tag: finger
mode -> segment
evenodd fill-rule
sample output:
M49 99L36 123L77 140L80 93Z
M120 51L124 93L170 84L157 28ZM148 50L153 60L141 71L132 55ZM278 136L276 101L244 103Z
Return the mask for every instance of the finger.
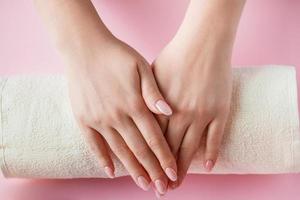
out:
M146 172L135 157L126 144L120 135L115 129L111 128L110 128L103 131L103 136L107 142L114 154L117 156L124 166L126 168L136 184L144 190L148 190L150 186L150 180L147 173Z
M88 127L87 127L80 123L78 123L80 129L83 133L84 138L88 145L90 151L96 156L101 167L110 179L115 177L114 171L115 171L114 165L113 163L107 147L104 139L99 132L98 133L95 129Z
M142 109L141 112L135 113L132 117L133 120L142 134L145 140L152 151L155 155L168 178L173 181L177 179L177 168L175 159L171 152L169 147L160 128L158 123L155 119L152 113L150 113L146 107L143 111Z
M141 79L141 85L142 95L147 106L153 113L159 114L163 114L169 116L172 114L172 109L164 99L158 87L152 70L149 64L145 61L141 63L140 63L138 67L138 71Z
M142 135L134 123L132 119L128 117L128 118L123 119L123 127L117 128L116 129L120 134L123 138L124 140L139 162L144 168L148 173L148 174L152 180L156 188L159 192L161 194L165 194L167 190L168 179L167 178L164 173L164 172L161 167L159 162L147 144Z
M164 135L166 134L166 132L168 125L168 120L169 122L168 118L162 115L155 115L155 119L156 119Z
M174 116L171 117L168 124L168 129L166 130L165 137L174 156L176 158L181 143L188 127L188 122L185 122L184 119L178 117L174 115Z
M102 136L97 131L92 128L86 128L85 133L87 134L84 134L85 138L89 145L90 150L95 154L97 158L101 167L102 167L109 178L115 178L114 169L115 171L114 166L108 150L105 142Z
M200 124L192 123L188 128L184 137L178 153L178 157L177 161L178 165L178 180L174 183L170 184L172 188L178 187L182 182L187 173L188 169L195 154L199 147L200 140L202 136L203 132L205 128L205 124Z
M204 166L208 173L209 172L210 172L214 166L216 162L219 152L219 150L222 140L224 132L225 125L225 121L220 119L215 119L209 124L207 136L205 152L204 161Z

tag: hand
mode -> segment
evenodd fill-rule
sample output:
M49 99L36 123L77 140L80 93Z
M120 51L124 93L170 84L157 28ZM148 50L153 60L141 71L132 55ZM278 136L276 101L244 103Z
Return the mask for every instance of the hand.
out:
M207 171L211 170L217 160L218 153L229 111L231 98L232 82L230 62L230 57L227 49L223 47L221 43L210 42L209 39L202 43L201 48L194 49L192 45L182 42L187 40L175 40L165 47L153 64L153 68L158 85L166 99L170 104L173 110L173 115L169 117L158 116L159 121L172 152L177 159L178 175L178 181L170 183L171 188L175 188L181 184L186 174L195 153L198 149L201 140L205 140L206 145L203 165Z
M172 180L176 180L176 162L169 148L157 121L152 113L170 115L172 111L161 95L156 84L151 68L142 56L129 46L112 36L110 36L98 42L96 41L86 44L81 43L80 48L66 51L65 50L64 57L67 62L67 73L70 98L74 114L79 126L93 151L99 159L99 164L105 171L109 177L114 177L114 167L107 148L108 145L128 171L138 186L147 191L152 180L160 194L164 194L167 189L168 177Z
M115 38L100 18L91 1L72 1L68 0L50 1L34 0L37 8L42 17L54 43L60 52L67 65L67 74L70 98L73 112L80 128L93 152L98 156L100 165L110 177L114 177L114 167L107 148L108 147L116 154L136 183L143 189L147 190L151 179L160 194L165 194L168 181L167 176L172 180L176 180L177 174L176 162L171 152L159 126L152 113L170 115L172 111L159 92L151 69L145 59L129 46Z

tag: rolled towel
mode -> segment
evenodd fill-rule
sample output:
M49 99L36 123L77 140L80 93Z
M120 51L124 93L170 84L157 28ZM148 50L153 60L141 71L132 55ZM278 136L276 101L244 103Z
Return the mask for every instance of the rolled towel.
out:
M77 125L71 109L68 93L67 82L63 75L54 74L50 75L21 75L9 76L0 78L0 151L0 163L2 172L5 177L52 178L62 178L107 177L103 170L99 167L96 156L89 151L89 146L85 141ZM215 167L211 173L216 174L263 174L292 173L300 171L300 142L296 83L295 68L288 66L262 66L254 67L233 68L233 93L229 117L226 125L224 139L222 143L218 160ZM201 145L189 169L189 173L205 173L202 165L203 145ZM112 154L116 170L116 176L129 175L118 159Z

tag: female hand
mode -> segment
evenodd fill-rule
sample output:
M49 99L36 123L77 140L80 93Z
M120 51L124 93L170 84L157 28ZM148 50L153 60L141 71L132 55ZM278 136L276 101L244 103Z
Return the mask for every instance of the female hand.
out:
M170 150L157 121L151 112L168 115L172 113L159 91L155 82L151 68L142 56L126 44L111 36L103 40L99 43L95 42L82 45L79 51L68 52L66 58L68 64L67 73L69 84L69 92L73 111L79 125L94 153L98 156L100 165L110 177L114 177L114 169L112 161L106 148L106 142L111 149L121 161L132 177L135 182L142 188L147 190L152 179L157 190L163 195L166 191L168 181L167 176L172 180L176 180L176 162Z
M232 81L231 74L230 57L226 49L221 45L214 43L213 44L208 41L202 44L200 52L189 45L175 40L168 44L164 49L153 64L156 79L160 89L165 97L172 107L173 111L172 116L168 117L157 116L162 128L169 145L174 155L177 159L178 175L178 181L170 183L171 188L175 188L183 181L194 155L198 149L201 140L204 139L206 145L203 165L207 171L211 170L217 159L219 147L221 142L225 125L229 111L231 96Z
M216 162L218 156L218 152L222 139L225 126L229 112L231 97L232 84L231 67L231 56L237 28L244 4L246 0L213 0L207 1L191 0L184 19L175 36L172 40L163 50L153 64L156 79L160 89L168 102L170 103L173 109L173 115L169 118L157 116L173 154L177 157L178 177L178 181L170 183L170 187L174 188L181 184L186 174L194 155L198 148L201 140L205 140L205 152L203 165L207 171L211 170Z
M170 115L172 111L161 95L155 82L152 71L145 59L129 46L114 37L99 17L91 1L79 1L61 0L51 1L35 0L36 5L51 35L67 66L66 71L69 87L69 93L73 111L79 126L92 150L98 156L99 164L109 177L114 177L114 167L107 148L108 146L121 161L135 182L143 189L148 190L151 179L160 194L165 194L168 181L167 176L172 180L176 180L176 162L171 152L160 128L152 112L159 114Z

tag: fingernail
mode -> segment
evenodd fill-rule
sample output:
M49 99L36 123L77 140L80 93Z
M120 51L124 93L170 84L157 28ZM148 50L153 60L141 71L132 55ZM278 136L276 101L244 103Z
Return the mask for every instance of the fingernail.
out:
M213 161L211 160L207 160L205 164L205 168L207 172L210 172L212 169L214 165Z
M162 113L169 116L170 115L172 114L172 110L168 104L163 100L158 100L155 105L158 110Z
M148 191L150 186L148 182L143 176L139 176L137 179L138 184L144 191Z
M166 189L167 189L165 184L160 180L156 180L155 183L155 187L160 194L165 194L166 193Z
M109 178L114 178L115 176L113 171L110 167L106 166L104 169L105 172Z
M166 168L165 172L168 177L171 181L176 181L177 179L177 175L175 171L176 170L174 170L171 168Z

